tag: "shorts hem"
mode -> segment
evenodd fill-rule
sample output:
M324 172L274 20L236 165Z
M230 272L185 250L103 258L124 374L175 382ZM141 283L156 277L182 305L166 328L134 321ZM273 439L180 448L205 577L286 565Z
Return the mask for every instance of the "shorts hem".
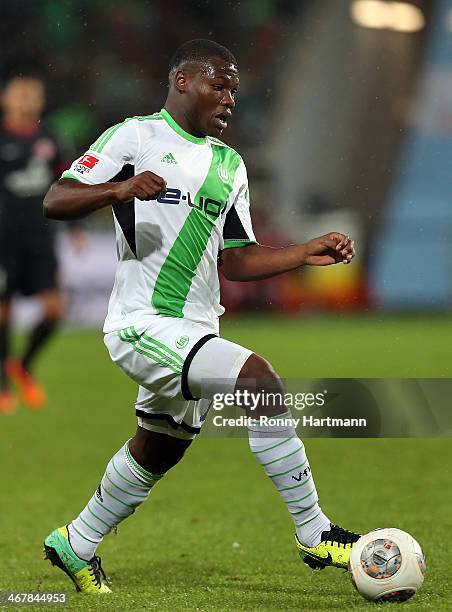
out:
M165 413L149 413L137 409L136 413L138 420L138 425L145 429L180 439L194 439L194 437L200 433L201 429L200 427L191 426L183 422L179 423L170 415Z

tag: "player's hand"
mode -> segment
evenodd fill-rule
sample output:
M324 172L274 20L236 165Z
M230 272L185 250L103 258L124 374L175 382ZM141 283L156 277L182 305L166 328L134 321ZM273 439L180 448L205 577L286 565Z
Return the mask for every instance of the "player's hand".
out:
M337 232L333 232L311 240L305 245L306 249L306 265L324 266L338 263L349 264L355 255L354 242L347 235Z
M113 184L114 195L117 200L124 203L130 201L134 198L141 200L149 200L153 199L160 194L164 195L166 191L166 180L150 171L145 171L127 180L118 182Z

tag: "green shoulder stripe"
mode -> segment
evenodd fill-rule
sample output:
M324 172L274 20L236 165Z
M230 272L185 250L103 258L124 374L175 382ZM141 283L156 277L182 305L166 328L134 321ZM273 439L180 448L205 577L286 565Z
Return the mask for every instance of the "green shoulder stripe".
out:
M129 121L131 121L134 117L130 117L106 130L91 146L89 150L100 153L116 131L123 125Z
M226 147L233 150L230 146L219 139L215 138L217 137L208 136L207 138L211 143L216 144L220 146Z
M138 121L157 120L163 120L163 118L160 112L157 112L150 115L142 116L135 116L134 118L138 120Z

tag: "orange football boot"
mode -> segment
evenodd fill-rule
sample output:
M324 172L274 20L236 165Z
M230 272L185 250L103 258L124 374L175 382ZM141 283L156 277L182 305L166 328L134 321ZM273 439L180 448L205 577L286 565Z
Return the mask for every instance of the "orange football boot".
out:
M8 415L11 414L15 411L17 405L17 401L14 395L10 391L6 390L0 390L0 414Z
M42 387L29 372L24 369L20 361L16 359L8 359L5 364L5 369L8 376L13 383L17 386L21 399L26 406L32 409L40 409L46 402L46 393Z

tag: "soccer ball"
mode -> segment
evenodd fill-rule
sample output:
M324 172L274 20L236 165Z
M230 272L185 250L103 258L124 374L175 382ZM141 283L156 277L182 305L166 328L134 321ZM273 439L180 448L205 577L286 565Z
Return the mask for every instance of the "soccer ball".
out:
M355 587L364 598L376 602L393 601L402 602L413 596L422 585L426 568L423 552L417 541L409 534L397 528L385 528L375 530L361 537L353 546L349 562L349 574Z

